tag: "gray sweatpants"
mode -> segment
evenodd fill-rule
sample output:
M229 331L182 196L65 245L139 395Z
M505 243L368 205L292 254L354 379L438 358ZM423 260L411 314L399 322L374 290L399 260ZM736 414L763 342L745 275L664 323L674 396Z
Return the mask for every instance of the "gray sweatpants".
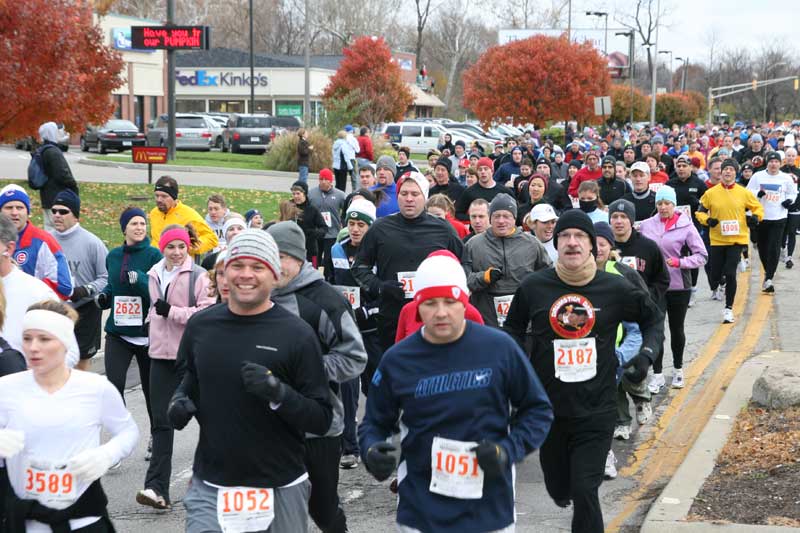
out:
M402 525L398 523L397 528L398 533L423 533L416 529L406 526ZM515 524L512 523L508 526L502 529L486 533L515 533Z
M308 501L310 493L310 482L306 480L301 483L285 488L274 489L275 517L270 527L263 533L304 532L308 531ZM221 533L221 529L217 519L217 497L218 489L207 484L198 477L193 476L190 487L183 501L186 511L186 533Z

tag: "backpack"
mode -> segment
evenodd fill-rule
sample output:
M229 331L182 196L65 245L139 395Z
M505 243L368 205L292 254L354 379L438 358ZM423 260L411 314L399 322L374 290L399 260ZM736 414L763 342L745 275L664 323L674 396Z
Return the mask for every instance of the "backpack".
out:
M42 158L43 151L52 146L45 144L34 151L28 167L28 183L31 188L35 190L39 190L43 188L49 179L44 170L44 166Z

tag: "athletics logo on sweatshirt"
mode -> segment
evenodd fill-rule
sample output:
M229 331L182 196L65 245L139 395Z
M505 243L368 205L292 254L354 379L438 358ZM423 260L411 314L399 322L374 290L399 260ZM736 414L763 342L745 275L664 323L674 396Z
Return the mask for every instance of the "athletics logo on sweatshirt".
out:
M415 391L415 398L420 398L453 392L483 388L488 387L491 381L492 375L492 368L477 369L453 372L421 379L418 382Z
M586 337L591 331L596 321L595 308L587 298L578 294L568 294L557 299L550 309L549 320L553 331L562 338L573 339Z

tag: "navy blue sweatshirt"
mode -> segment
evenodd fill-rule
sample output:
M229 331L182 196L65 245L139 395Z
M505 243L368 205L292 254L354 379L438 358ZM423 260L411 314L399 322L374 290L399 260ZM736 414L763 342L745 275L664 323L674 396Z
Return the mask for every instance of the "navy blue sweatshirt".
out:
M427 342L419 331L389 349L384 355L370 385L365 417L359 429L360 448L365 455L371 446L390 437L399 421L402 429L401 462L398 468L399 494L397 523L423 531L452 532L485 532L504 528L514 522L514 501L511 465L541 446L549 430L553 417L552 408L545 392L523 352L507 334L489 327L468 322L463 336L453 343L438 345ZM484 479L483 496L480 500L457 499L430 492L432 441L435 436L466 442L477 442L485 438L504 447L510 463L501 477ZM518 409L512 421L510 412L512 406Z

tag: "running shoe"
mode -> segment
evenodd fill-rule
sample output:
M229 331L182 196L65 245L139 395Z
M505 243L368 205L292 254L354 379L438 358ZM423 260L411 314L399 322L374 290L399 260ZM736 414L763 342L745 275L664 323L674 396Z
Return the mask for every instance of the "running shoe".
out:
M713 290L711 299L714 300L718 301L722 301L724 298L724 290L722 286L718 286L717 289Z
M648 388L651 394L658 394L665 385L665 381L664 377L662 373L656 373L658 374L653 374L648 384Z
M765 279L762 286L762 291L766 293L774 293L775 291L772 280L768 279Z
M649 421L652 416L652 409L650 401L644 401L636 403L636 416L638 424L642 425ZM662 378L663 380L663 374L661 374Z
M607 456L604 473L604 478L608 480L612 480L616 478L618 474L616 467L616 460L614 452L610 449Z
M785 263L785 267L790 270L793 266L793 261L791 257L788 257Z
M169 509L170 506L163 497L159 495L152 489L139 490L136 496L136 500L139 504L152 507L156 509Z
M723 311L723 323L729 324L734 323L735 320L734 315L732 309L726 307Z
M340 468L345 469L353 469L357 467L359 463L359 459L358 455L354 454L344 454L340 460Z
M746 258L742 258L739 263L738 266L738 271L742 273L746 272L748 270L749 266L749 262Z
M613 438L619 440L630 440L630 425L617 425L614 430Z
M780 262L785 262L787 258L787 249L788 248L784 247L781 249L780 258Z
M684 375L682 369L675 369L674 371L672 383L672 388L678 389L682 389L684 386Z

